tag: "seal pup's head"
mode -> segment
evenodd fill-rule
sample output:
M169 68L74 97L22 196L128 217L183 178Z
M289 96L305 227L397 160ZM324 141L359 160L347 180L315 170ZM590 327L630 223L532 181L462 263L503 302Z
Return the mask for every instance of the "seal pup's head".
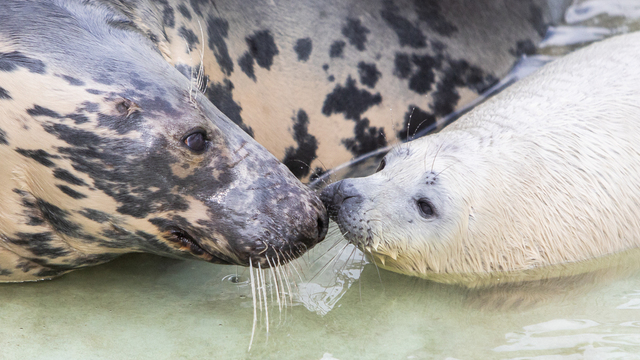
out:
M463 180L469 180L471 171L460 159L468 158L471 152L456 145L456 139L436 135L394 148L383 158L375 174L362 178L345 179L332 184L323 190L321 198L327 207L330 217L337 222L343 235L371 256L378 266L402 273L416 275L438 272L459 271L464 265L451 260L461 258L452 254L461 250L461 245L466 239L472 211L469 199L474 193Z

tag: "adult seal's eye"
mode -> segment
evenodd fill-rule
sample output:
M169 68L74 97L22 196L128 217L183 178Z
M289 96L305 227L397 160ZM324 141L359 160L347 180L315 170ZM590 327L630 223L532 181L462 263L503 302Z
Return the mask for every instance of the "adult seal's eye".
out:
M435 216L435 211L433 206L428 200L424 199L419 199L417 203L421 216L425 218L431 218Z
M384 158L383 158L380 163L377 169L376 168L376 172L378 172L385 168L386 163Z
M184 138L183 142L190 150L194 152L199 153L203 152L206 148L206 136L203 132L199 131L191 134Z

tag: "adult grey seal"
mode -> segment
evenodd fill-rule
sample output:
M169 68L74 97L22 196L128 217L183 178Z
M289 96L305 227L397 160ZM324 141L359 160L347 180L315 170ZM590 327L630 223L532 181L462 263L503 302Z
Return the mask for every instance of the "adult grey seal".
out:
M365 178L341 180L323 190L322 197L346 238L367 252L379 266L398 272L446 282L471 282L481 278L508 279L513 273L513 278L526 279L527 272L598 258L640 246L640 153L638 149L640 110L640 72L637 61L640 50L640 33L633 33L602 41L557 60L481 105L439 133L397 147L385 157L376 173ZM554 276L552 272L544 272L544 276Z
M318 196L297 180L279 161L219 111L189 80L167 62L148 28L141 28L124 9L109 2L91 1L4 0L0 12L0 281L23 281L50 278L78 268L99 264L127 252L141 252L227 264L273 266L291 260L324 238L328 219Z
M469 103L507 74L519 57L534 53L549 24L561 18L564 8L571 2L564 0L301 0L218 0L214 2L171 0L154 2L144 1L111 1L127 4L135 23L148 28L150 13L156 13L158 26L151 27L154 37L167 60L189 77L203 71L205 95L224 113L288 166L297 177L307 179L372 150L406 140L417 132L441 125L442 118Z

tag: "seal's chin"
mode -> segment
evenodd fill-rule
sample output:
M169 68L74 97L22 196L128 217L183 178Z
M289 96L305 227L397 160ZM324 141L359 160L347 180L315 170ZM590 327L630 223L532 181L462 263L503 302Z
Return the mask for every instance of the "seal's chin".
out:
M193 255L206 261L219 264L232 265L237 265L236 263L223 256L212 254L204 249L187 231L179 228L172 228L168 230L172 241L177 246L179 250L188 252Z

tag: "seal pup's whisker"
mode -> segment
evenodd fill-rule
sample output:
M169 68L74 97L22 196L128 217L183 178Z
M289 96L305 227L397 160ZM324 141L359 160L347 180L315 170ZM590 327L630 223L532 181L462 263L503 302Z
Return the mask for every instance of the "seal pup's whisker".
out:
M332 245L324 252L326 253L330 253L337 245L343 241L345 241L345 239L341 237L337 237L333 245ZM323 258L322 257L321 255L320 257L318 257L309 264L309 267L313 266L316 263ZM328 238L331 237L329 234L327 236Z
M339 257L349 244L349 242L345 242L345 244L328 262L324 265L322 267L309 281L310 282L325 271L330 264L336 262Z
M249 345L248 350L250 352L254 337L257 323L257 315L256 292L256 285L251 258L249 258L249 267L251 286L252 297L253 307L253 322L251 336Z
M360 275L358 279L359 291L359 295L360 301L362 304L362 279L361 277L364 270L365 264L365 254L362 250L361 252L361 258Z
M446 167L435 175L436 178L445 171L454 165L456 164L454 163L455 164L451 164Z
M378 265L377 264L375 259L375 255L369 250L367 250L371 256L370 256L375 267L379 278L380 283L383 287L384 290L384 285L382 281Z
M434 156L432 163L430 172L433 172L433 168L435 164L435 160L436 160L438 154L444 145L444 141L438 148ZM425 155L425 162L426 160L426 153ZM426 170L426 163L425 165L425 172Z

